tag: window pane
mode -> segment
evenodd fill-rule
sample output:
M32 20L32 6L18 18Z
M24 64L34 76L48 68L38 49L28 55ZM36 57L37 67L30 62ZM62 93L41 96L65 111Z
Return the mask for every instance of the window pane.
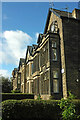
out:
M55 47L56 49L56 42L52 42L52 47Z
M53 78L58 78L58 72L57 71L53 71Z
M51 31L54 32L55 26L53 23L51 26Z
M56 61L57 61L57 53L56 49L53 49L53 60Z
M54 80L53 81L53 89L54 93L59 93L59 84L57 79L56 79Z
M20 84L20 78L18 78L18 84Z

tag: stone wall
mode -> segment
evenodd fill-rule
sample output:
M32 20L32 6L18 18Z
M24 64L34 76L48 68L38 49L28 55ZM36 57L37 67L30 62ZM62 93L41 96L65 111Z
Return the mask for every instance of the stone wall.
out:
M53 33L55 34L51 33L50 36L50 77L51 85L50 83L51 90L51 94L54 98L55 99L60 99L62 96L62 85L61 72L61 57L60 44L60 39L59 34ZM58 90L59 89L57 93L54 92L54 80L58 79L56 80L58 80L58 88L59 86ZM53 60L53 54L52 50L55 49L56 49L57 55L57 60L55 60L57 61ZM57 71L58 75L58 78L53 78L53 71ZM54 41L56 43L56 47L53 47L52 45Z
M80 80L79 76L80 72L79 74L80 59L80 26L79 28L80 24L80 21L73 19L69 19L65 18L64 20L63 18L63 31L64 45L65 57L66 65L66 69L67 83L67 87L68 91L70 91L79 98L80 98L80 92L79 94L80 89ZM78 79L79 81L77 81Z

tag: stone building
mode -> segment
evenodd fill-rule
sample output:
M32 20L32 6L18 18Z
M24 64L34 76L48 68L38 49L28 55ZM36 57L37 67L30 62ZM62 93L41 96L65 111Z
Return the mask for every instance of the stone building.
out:
M18 72L17 68L13 68L15 69L12 71L12 77L13 75L12 80L13 86L13 90L16 90L18 88L17 79L17 70Z
M19 89L24 93L34 93L35 97L40 94L43 99L49 99L51 95L55 99L59 99L62 97L66 98L68 93L68 91L70 91L79 98L80 98L80 92L79 94L80 88L80 10L78 9L74 9L72 12L72 13L64 11L62 11L50 8L48 14L46 23L45 27L44 32L43 34L39 34L37 42L37 45L27 46L27 50L25 60L22 60L25 62L21 62L21 58L20 61L19 66L17 71L17 75L16 75L15 71L13 75L13 88L15 89L18 83L18 74L20 78L20 82ZM17 83L16 81L17 79Z

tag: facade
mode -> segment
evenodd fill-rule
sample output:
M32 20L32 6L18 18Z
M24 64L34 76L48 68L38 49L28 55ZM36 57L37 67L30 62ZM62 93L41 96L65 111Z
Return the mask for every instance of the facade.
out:
M17 68L13 68L15 69L12 71L12 77L13 75L12 80L13 86L13 90L16 90L17 88L17 84L18 86L17 81L17 70L18 72Z
M43 99L49 99L51 95L55 99L59 99L63 97L66 98L68 94L68 91L70 91L79 98L80 98L80 92L79 94L80 88L80 10L78 9L74 9L71 13L50 8L49 10L45 28L43 34L39 34L37 42L37 45L27 46L27 50L25 59L20 59L19 66L17 70L17 73L15 69L13 71L13 89L19 89L24 93L33 93L35 96L35 98L40 94ZM20 79L20 84L18 84L18 82Z

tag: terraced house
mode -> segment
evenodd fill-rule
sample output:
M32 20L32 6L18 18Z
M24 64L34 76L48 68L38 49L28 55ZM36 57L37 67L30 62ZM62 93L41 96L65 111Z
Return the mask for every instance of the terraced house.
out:
M79 98L80 98L80 10L78 9L74 9L72 12L72 13L64 11L62 11L50 8L48 14L46 23L45 27L44 32L43 34L39 34L37 42L37 45L27 46L26 56L25 59L20 58L19 67L14 69L12 73L13 77L13 89L19 89L24 93L34 93L35 97L35 98L40 94L43 99L49 99L51 95L55 99L59 99L62 97L66 98L67 96L67 92L70 91Z

